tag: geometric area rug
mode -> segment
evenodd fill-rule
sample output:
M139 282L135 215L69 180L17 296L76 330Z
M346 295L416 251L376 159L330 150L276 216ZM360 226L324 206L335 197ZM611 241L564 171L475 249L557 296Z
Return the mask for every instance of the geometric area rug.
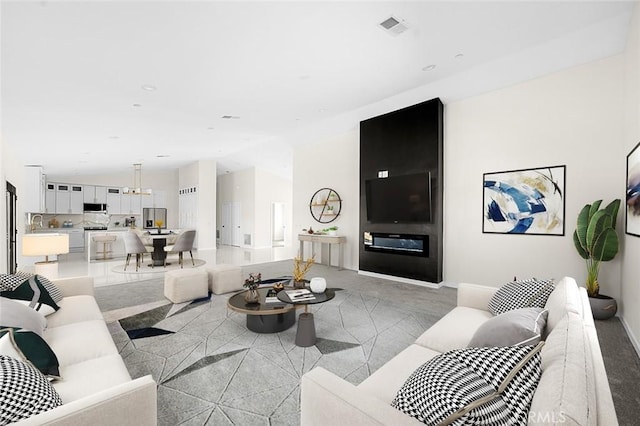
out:
M427 303L411 304L415 297L407 297L405 303L397 297L387 297L368 281L366 287L353 287L337 291L334 300L310 306L315 318L317 341L311 348L295 346L296 325L279 333L266 334L254 333L246 328L246 315L226 309L229 295L214 295L186 304L175 305L165 300L164 304L148 304L149 309L107 324L132 378L151 374L158 385L158 425L298 425L300 421L300 377L318 365L357 385L412 342L455 305L455 291L412 288L414 292L425 292ZM340 287L359 282L359 276L350 270L332 277L333 269L323 273ZM429 298L437 299L437 303L429 304Z

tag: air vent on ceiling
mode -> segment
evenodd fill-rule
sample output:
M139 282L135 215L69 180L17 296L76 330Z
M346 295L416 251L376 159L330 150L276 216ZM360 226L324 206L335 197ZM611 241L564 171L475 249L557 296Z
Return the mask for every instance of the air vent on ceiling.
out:
M395 36L400 34L406 31L408 27L404 20L393 16L391 16L385 20L378 25L389 34Z

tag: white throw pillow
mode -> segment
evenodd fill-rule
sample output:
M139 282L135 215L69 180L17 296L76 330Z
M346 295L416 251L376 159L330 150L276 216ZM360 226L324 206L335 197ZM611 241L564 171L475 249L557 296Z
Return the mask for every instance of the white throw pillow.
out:
M41 313L29 307L28 304L23 304L16 300L0 297L0 328L8 327L24 329L32 331L42 337L43 332L47 325L47 320Z

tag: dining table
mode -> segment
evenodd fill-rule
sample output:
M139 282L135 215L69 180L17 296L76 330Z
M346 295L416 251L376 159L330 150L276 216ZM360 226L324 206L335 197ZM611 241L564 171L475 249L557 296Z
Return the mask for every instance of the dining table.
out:
M161 266L170 265L170 263L165 263L167 253L164 249L167 244L167 241L177 234L170 231L166 231L154 232L152 231L146 236L152 239L154 251L151 254L152 260L152 264L148 266Z

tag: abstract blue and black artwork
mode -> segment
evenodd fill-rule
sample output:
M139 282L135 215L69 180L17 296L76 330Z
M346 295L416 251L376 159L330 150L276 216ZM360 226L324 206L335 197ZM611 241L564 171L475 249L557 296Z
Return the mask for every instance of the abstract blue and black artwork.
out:
M483 233L523 234L532 235L553 235L560 236L564 235L564 224L565 196L564 191L566 166L557 166L487 173L483 174L483 207L484 211L483 228Z
M640 152L640 143L638 143L627 156L627 170L626 193L626 227L625 232L630 235L640 236Z

